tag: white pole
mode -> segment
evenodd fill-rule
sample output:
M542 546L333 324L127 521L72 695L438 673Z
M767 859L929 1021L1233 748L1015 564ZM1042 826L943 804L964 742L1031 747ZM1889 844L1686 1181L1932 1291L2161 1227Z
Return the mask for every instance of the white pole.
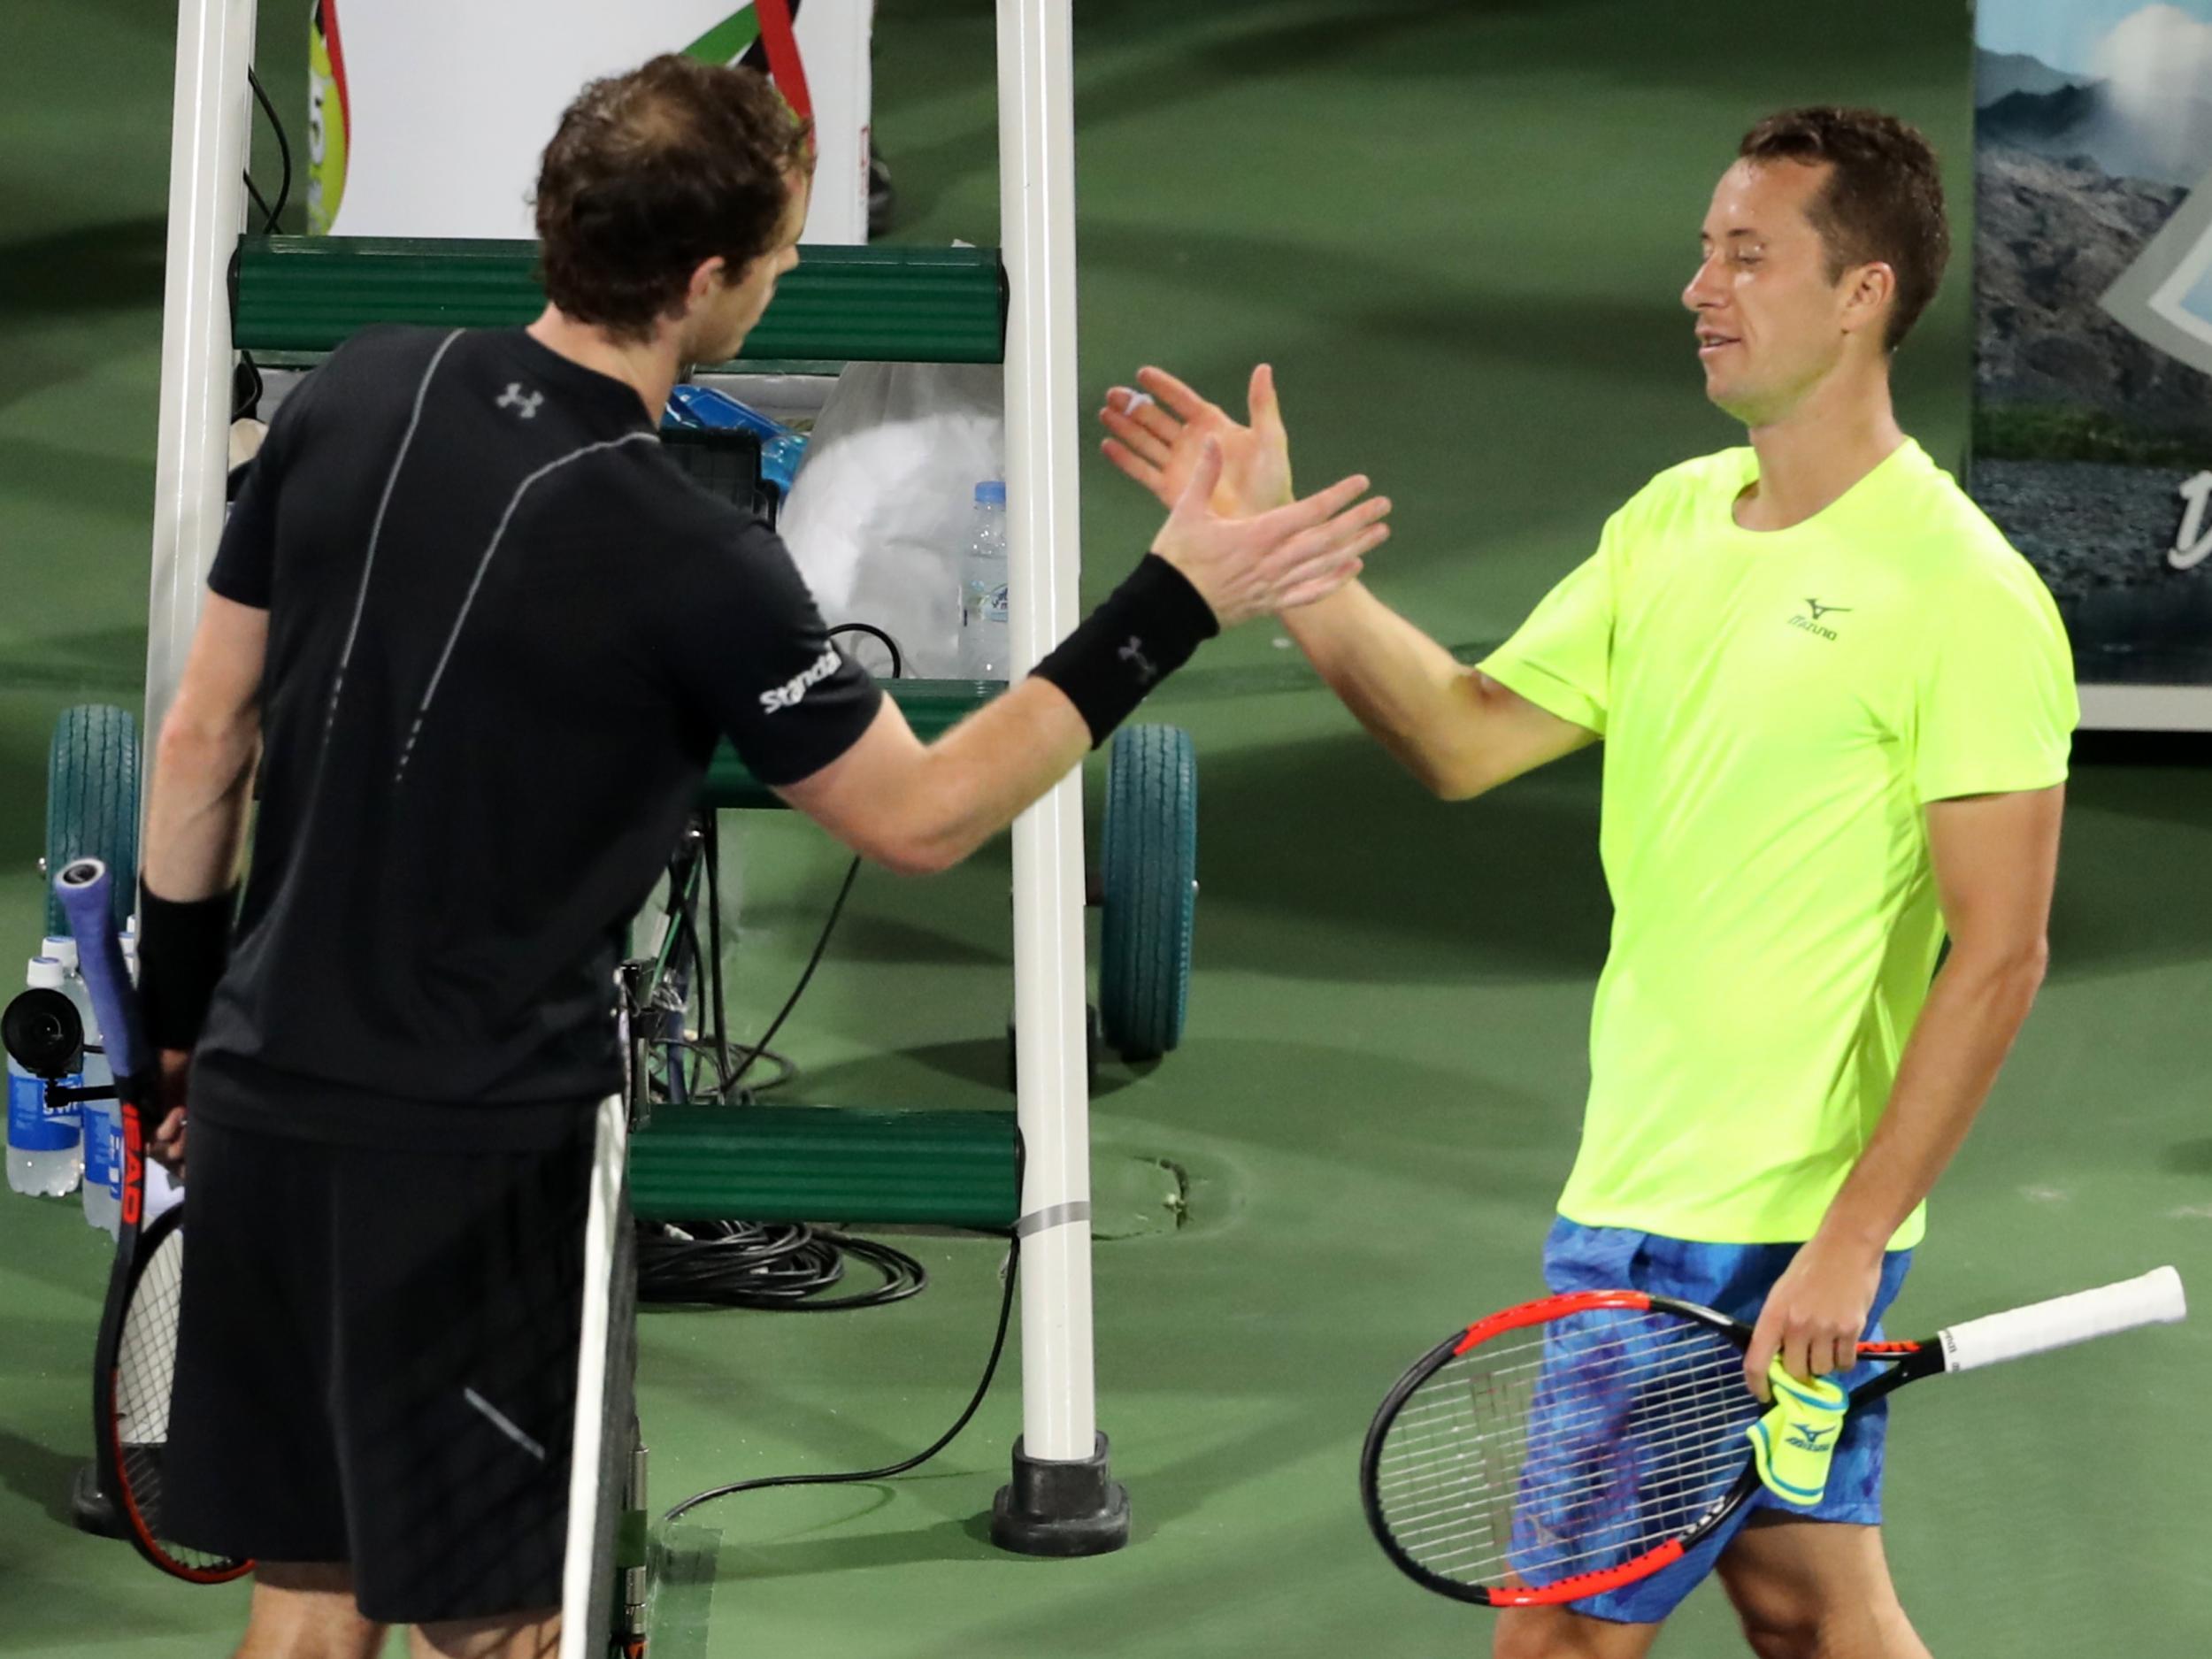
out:
M179 680L200 611L202 588L222 528L233 368L227 276L242 221L250 114L249 82L256 18L255 0L183 0L178 9L145 710L144 740L150 749Z
M1079 620L1079 511L1071 0L999 0L998 73L1002 257L1010 289L1005 366L1011 646L1015 666L1025 672ZM1030 1458L1072 1462L1092 1456L1094 1438L1080 778L1073 774L1015 823L1013 833L1018 1113L1026 1152L1021 1292L1025 1447Z
M621 1094L603 1100L595 1117L594 1156L587 1202L578 1375L570 1477L568 1528L564 1557L561 1628L557 1659L605 1659L607 1634L596 1610L610 1604L615 1563L601 1551L603 1506L620 1503L621 1494L602 1486L609 1424L608 1389L626 1385L627 1374L615 1374L609 1362L618 1350L615 1320L621 1316L613 1282L620 1256L616 1230L629 1225L623 1198L626 1177L627 1102ZM625 1429L627 1413L615 1413Z

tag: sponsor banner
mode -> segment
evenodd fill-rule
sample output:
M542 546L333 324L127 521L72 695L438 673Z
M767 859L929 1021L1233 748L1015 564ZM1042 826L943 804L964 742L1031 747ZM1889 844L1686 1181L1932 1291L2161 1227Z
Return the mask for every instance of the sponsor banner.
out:
M2124 701L2085 697L2085 706L2131 709L2127 724L2212 724L2212 0L1980 0L1976 12L1976 375L1971 492L2051 586L2073 637L2082 683L2139 690ZM2170 711L2157 709L2156 687L2174 687Z

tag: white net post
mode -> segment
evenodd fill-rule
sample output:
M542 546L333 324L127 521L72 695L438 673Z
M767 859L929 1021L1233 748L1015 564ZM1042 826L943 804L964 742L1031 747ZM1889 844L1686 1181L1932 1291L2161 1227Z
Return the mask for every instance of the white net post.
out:
M256 19L255 0L182 0L178 10L150 606L144 737L152 744L179 680L201 608L201 591L222 529L234 364L227 274L243 221L251 108L249 83Z
M1127 1537L1126 1496L1105 1479L1104 1440L1096 1433L1094 1385L1080 774L1069 777L1013 826L1018 1115L1026 1156L1021 1211L1023 1430L1011 1486L999 1495L993 1533L1002 1546L1032 1554L1079 1554L1115 1548ZM1009 288L1005 373L1011 651L1017 670L1026 670L1079 620L1079 387L1077 382L1071 25L1070 0L999 0L998 34L1002 247Z
M634 1236L627 1201L627 1102L616 1095L602 1102L595 1118L594 1156L585 1217L578 1373L562 1601L563 1617L557 1659L608 1659L619 1631L625 1597L618 1593L618 1541L634 1445L633 1402L635 1333Z

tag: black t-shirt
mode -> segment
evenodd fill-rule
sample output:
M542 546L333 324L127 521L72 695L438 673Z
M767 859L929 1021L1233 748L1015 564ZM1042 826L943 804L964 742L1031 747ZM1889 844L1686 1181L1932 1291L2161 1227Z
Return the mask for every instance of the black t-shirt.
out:
M621 1085L612 979L621 937L674 847L722 734L764 783L797 782L847 752L877 714L881 693L833 643L787 551L770 528L695 487L663 452L637 393L544 347L523 332L381 328L358 335L302 384L280 408L227 525L208 584L226 598L269 611L260 810L234 949L196 1054L193 1109L242 1124L357 1140L449 1133L495 1145L542 1138L549 1111L601 1098Z

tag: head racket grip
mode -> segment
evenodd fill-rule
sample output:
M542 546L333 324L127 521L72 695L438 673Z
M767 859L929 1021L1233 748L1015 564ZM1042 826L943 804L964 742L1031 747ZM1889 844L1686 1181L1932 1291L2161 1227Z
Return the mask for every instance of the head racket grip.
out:
M78 947L81 970L97 1018L111 1068L118 1079L136 1079L150 1058L114 926L110 895L112 875L99 859L81 858L68 863L55 878L55 890Z
M2182 1279L2170 1264L2132 1279L1959 1324L1938 1333L1947 1372L1970 1370L2154 1324L2179 1323L2187 1314Z

